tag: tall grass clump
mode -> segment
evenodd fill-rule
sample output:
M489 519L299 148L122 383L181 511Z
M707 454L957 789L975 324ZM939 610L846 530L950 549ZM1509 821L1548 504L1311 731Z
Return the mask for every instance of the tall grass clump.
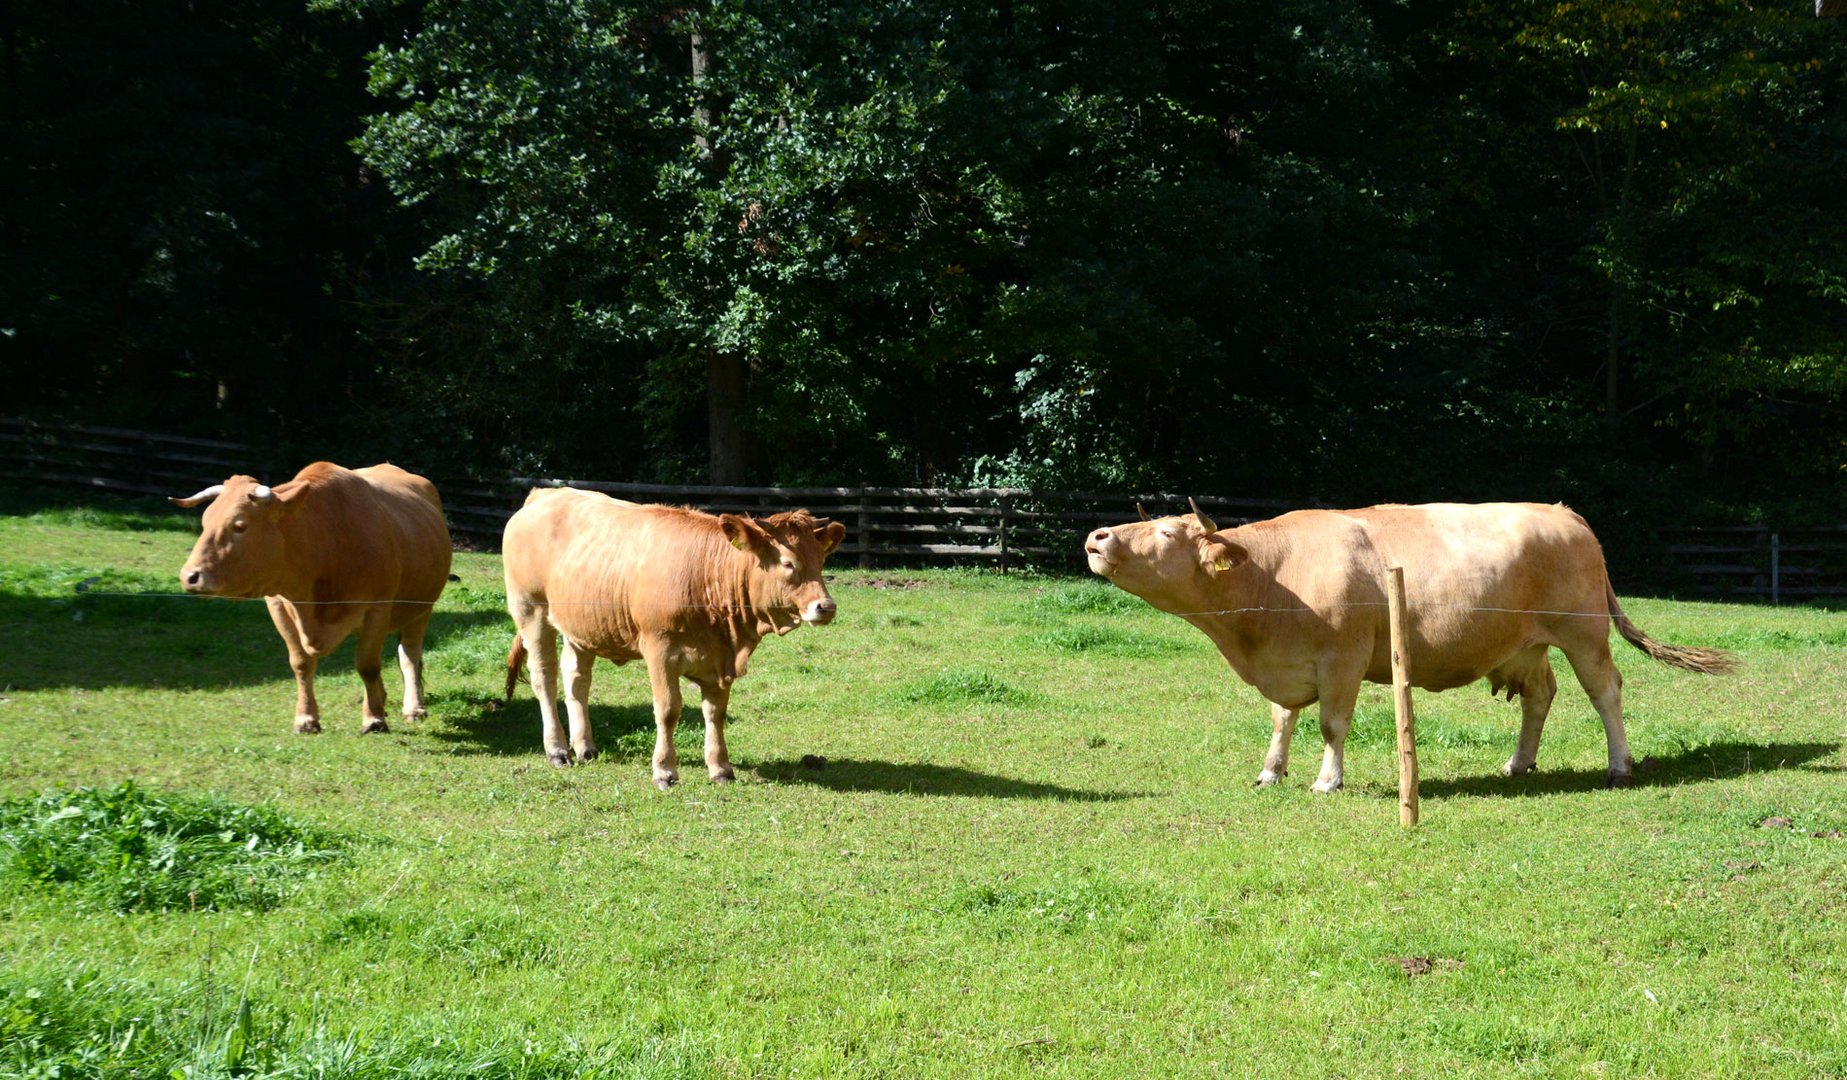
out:
M1152 610L1146 602L1107 583L1082 581L1068 584L1045 593L1034 600L1033 606L1042 612L1061 615L1120 614L1144 614Z
M900 692L901 699L911 704L938 704L983 703L1013 705L1025 703L1031 699L1030 693L1012 687L984 669L944 669L927 678L912 683Z
M83 969L70 972L0 971L0 1077L171 1077L194 1080L248 1077L392 1077L415 1080L471 1076L527 1080L575 1078L696 1076L708 1073L694 1040L682 1034L647 1034L588 1047L569 1039L541 1040L524 1033L421 1023L411 1028L367 1017L337 1018L317 1008L310 1014L288 1015L273 1002L213 981L156 986Z
M111 788L84 787L0 802L0 893L55 892L81 906L122 913L173 910L269 910L340 854L341 841L331 833L292 820L273 807L241 805L214 798L147 791L130 780Z

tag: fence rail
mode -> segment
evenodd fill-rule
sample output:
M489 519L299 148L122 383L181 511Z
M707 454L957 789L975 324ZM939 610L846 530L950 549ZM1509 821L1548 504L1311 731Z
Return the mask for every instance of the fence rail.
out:
M531 486L568 485L641 501L671 502L715 512L763 513L800 506L845 523L849 532L840 552L863 566L956 562L1012 567L1022 565L1077 566L1084 534L1095 527L1131 519L1138 500L1154 515L1184 511L1185 497L1161 492L1136 493L996 488L691 486L513 477L496 483L435 477L455 534L475 543L491 547ZM99 426L46 424L0 417L0 481L74 486L139 495L184 495L240 471L274 481L295 471L268 451L242 444ZM1847 525L1780 528L1765 524L1680 527L1661 530L1657 539L1665 583L1682 592L1736 599L1770 600L1847 597ZM1198 496L1198 503L1222 525L1242 524L1301 505L1235 497Z

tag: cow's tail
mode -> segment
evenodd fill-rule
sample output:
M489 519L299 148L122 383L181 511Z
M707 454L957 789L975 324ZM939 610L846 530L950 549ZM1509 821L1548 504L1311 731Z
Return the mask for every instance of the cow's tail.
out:
M1606 599L1609 612L1621 636L1632 645L1656 661L1696 673L1719 675L1730 673L1734 667L1734 655L1724 650L1674 645L1653 640L1633 623L1623 611L1606 574Z
M527 654L522 635L516 632L507 657L507 673L505 693L505 701L510 704L521 676Z

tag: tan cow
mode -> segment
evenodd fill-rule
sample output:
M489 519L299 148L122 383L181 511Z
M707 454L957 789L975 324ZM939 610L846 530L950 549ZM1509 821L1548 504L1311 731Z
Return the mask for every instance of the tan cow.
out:
M1491 691L1522 698L1522 724L1516 750L1501 771L1511 776L1533 768L1541 732L1556 689L1547 649L1560 648L1605 724L1610 785L1630 783L1633 765L1622 722L1621 679L1608 646L1611 619L1625 640L1658 661L1698 673L1723 674L1732 662L1723 651L1666 645L1649 638L1625 616L1610 585L1600 545L1583 519L1561 504L1435 504L1418 506L1386 505L1351 511L1308 510L1221 531L1201 512L1095 530L1084 543L1090 569L1159 609L1180 616L1208 635L1236 673L1272 703L1273 738L1257 783L1268 786L1285 774L1289 744L1302 708L1318 701L1326 746L1315 792L1331 792L1343 786L1343 743L1362 681L1391 682L1385 575L1388 566L1403 566L1408 607L1409 670L1414 686L1438 692L1488 677Z
M596 756L587 709L594 659L600 656L620 664L642 658L649 670L657 732L652 771L656 786L663 789L679 781L672 737L683 704L678 680L685 677L701 690L707 772L716 783L733 780L723 729L731 684L745 675L753 651L767 632L786 634L804 622L824 626L837 610L821 578L823 562L845 537L845 526L799 510L759 519L729 514L717 516L685 508L635 504L573 489L535 489L505 527L503 550L508 609L519 631L509 656L507 692L510 698L522 661L531 654L531 684L540 703L545 751L555 766ZM555 631L564 635L563 670L570 736L567 749L557 713L559 663Z
M403 716L423 717L422 674L423 641L435 603L448 581L453 549L438 493L428 480L387 463L353 471L322 461L303 468L292 481L270 488L243 474L172 503L189 508L208 501L201 535L179 575L188 594L266 599L270 616L287 647L299 690L294 730L310 734L321 731L313 680L317 664L351 635L358 635L354 664L365 686L361 733L387 731L380 651L388 634L399 633L399 662L405 685Z

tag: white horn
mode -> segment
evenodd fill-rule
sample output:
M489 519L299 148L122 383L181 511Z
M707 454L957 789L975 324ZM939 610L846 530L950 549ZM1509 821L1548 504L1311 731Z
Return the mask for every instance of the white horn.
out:
M216 497L224 490L224 484L219 484L208 487L189 497L183 498L169 497L169 501L177 506L191 508Z
M251 491L251 496L254 501L263 502L268 501L274 497L272 489L266 485L258 485Z

